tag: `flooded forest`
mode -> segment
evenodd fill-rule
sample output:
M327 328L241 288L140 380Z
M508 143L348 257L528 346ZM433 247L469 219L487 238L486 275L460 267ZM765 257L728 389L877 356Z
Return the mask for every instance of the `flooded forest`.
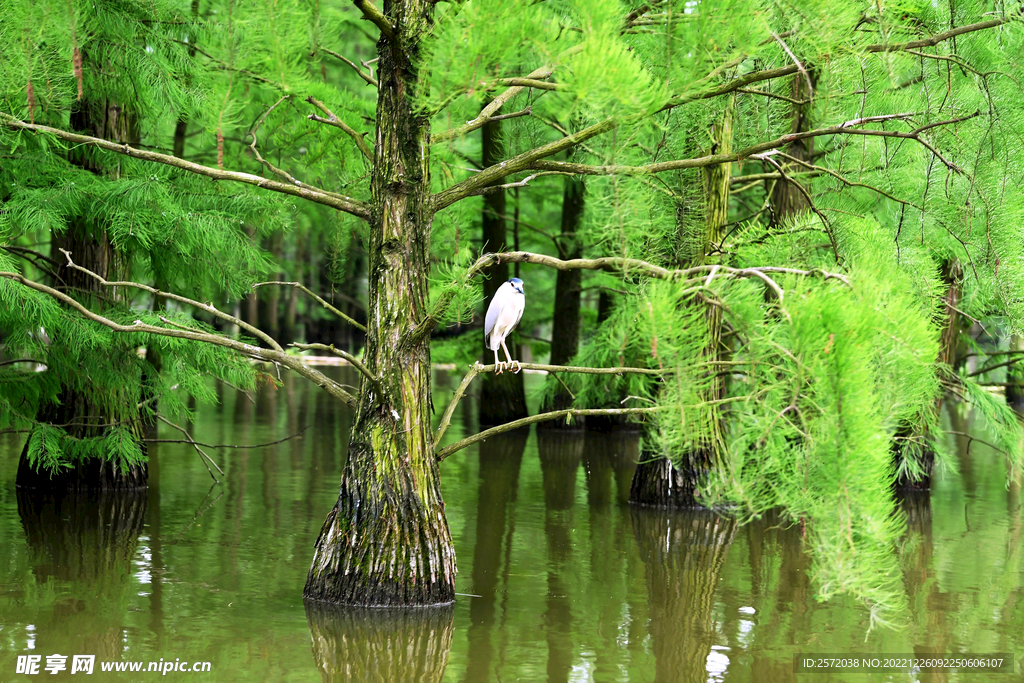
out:
M0 0L0 681L83 674L114 681L201 677L222 681L603 681L1000 680L1023 666L1022 487L1024 483L1024 163L1023 8L1011 3L969 0L897 3L737 0L317 0L89 0Z

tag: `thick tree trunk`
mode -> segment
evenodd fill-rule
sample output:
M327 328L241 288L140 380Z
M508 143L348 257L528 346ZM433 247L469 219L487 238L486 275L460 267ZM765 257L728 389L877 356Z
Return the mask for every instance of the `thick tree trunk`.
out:
M692 508L701 506L698 495L700 483L725 455L724 421L718 404L713 402L725 396L724 377L718 377L715 363L725 356L721 340L722 324L722 309L709 299L694 301L691 305L704 307L709 342L698 360L709 364L709 385L702 398L709 404L702 412L697 430L701 434L690 450L677 456L682 465L678 468L664 455L648 449L635 470L630 493L630 502L642 506L673 508ZM731 164L722 164L704 169L703 182L705 201L705 228L702 242L695 251L697 263L680 265L697 265L716 262L714 253L720 250L724 227L728 221ZM728 154L732 150L734 106L731 98L713 132L714 147L712 153ZM644 445L651 442L653 435L647 432ZM681 233L686 226L680 226ZM654 426L648 423L648 430Z
M935 457L934 451L927 445L928 437L920 424L907 424L898 429L894 443L893 456L898 473L895 485L896 490L929 490ZM942 308L939 312L941 328L940 347L937 363L953 367L960 333L960 315L958 311L962 294L962 268L957 260L944 262L941 269L941 276L946 288L941 304ZM913 458L920 473L918 476L912 476L902 465L906 458ZM940 393L932 407L933 417L937 417L941 410L944 396ZM923 448L910 453L905 444L925 442Z
M554 306L550 363L554 365L566 365L575 357L579 347L582 270L559 270L557 274ZM561 239L558 243L560 258L566 260L582 258L582 243L578 237L585 206L585 186L583 180L576 177L567 177L565 181L561 222ZM573 397L560 383L551 400L547 401L542 412L566 409L572 405ZM542 423L545 429L578 429L583 426L583 419L569 423L559 420Z
M55 287L96 308L103 309L103 302L117 294L88 274L67 267L63 250L71 252L76 264L108 279L117 279L117 256L101 219L81 216L70 220L66 231L51 239L51 254L58 278ZM68 435L78 439L101 436L107 429L103 425L126 422L132 434L141 441L144 429L137 408L127 396L115 412L106 407L119 399L106 395L96 395L89 381L83 381L79 387L63 386L56 403L44 404L36 418L39 422L62 426ZM22 489L51 490L73 489L82 490L132 489L147 486L147 471L145 463L123 469L103 459L76 460L72 466L51 477L47 471L38 471L28 460L29 438L22 451L15 485ZM136 143L138 137L135 119L117 103L83 100L72 113L70 123L74 130L123 143ZM111 171L97 165L92 154L77 149L68 156L71 163L100 176ZM54 344L67 344L68 340L54 339Z
M500 375L488 372L482 379L479 415L481 425L494 425L512 421L528 416L522 373L505 372ZM506 199L504 189L483 195L482 235L484 252L499 252L507 250ZM500 120L485 124L482 128L482 165L486 168L501 161L503 157L503 144ZM499 263L484 271L486 278L483 282L485 311L498 288L510 278L508 263ZM514 359L520 359L520 346L510 337L505 342ZM494 353L485 346L483 350L483 362L489 364L494 362ZM503 353L499 348L499 358L505 361Z
M377 379L375 383L363 377L337 504L327 518L318 539L303 595L309 599L354 605L395 606L439 604L453 602L456 570L454 548L440 492L438 464L431 445L431 372L429 338L410 344L411 331L427 314L431 208L429 200L429 118L413 104L422 85L417 70L419 41L431 23L432 0L396 0L383 6L395 30L395 37L379 41L379 86L370 225L368 321L364 363Z

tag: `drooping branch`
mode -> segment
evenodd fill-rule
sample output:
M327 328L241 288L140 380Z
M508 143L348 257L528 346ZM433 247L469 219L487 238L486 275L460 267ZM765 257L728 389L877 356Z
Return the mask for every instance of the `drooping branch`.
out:
M369 206L365 203L346 196L325 190L272 180L248 173L223 170L195 163L170 155L140 149L101 138L71 132L43 125L27 123L0 111L0 126L37 133L48 134L64 141L79 145L91 145L108 151L143 160L162 164L214 179L238 182L297 197L334 208L364 219L369 218Z
M67 250L60 249L67 259L66 266L90 276L106 287L115 288L119 287L139 289L158 297L175 301L192 306L230 323L235 324L277 351L283 351L282 347L272 338L261 330L242 320L217 309L212 303L203 303L176 294L165 292L144 284L128 281L109 281L98 274L73 262L71 253Z
M188 431L164 417L160 415L155 416L161 421L182 433L185 437L185 442L190 444L196 450L207 469L214 482L219 484L220 482L210 469L209 464L212 464L222 476L226 476L223 471L210 455L205 452L201 447L201 445L194 440Z
M843 274L816 270L776 267L735 268L719 265L700 265L684 269L670 269L638 259L615 257L564 260L543 254L519 251L485 254L469 267L462 278L463 285L481 273L487 268L502 261L513 263L529 263L553 268L557 270L601 270L610 272L631 273L646 277L676 281L694 287L694 292L707 287L715 277L740 278L754 277L760 279L773 290L781 303L783 291L769 274L778 273L837 279L850 287L850 281ZM437 300L428 316L412 330L409 343L414 344L430 333L443 317L456 293L456 287L449 287Z
M373 159L373 154L366 143L364 139L365 134L358 133L340 119L325 105L311 96L305 100L314 106L326 115L327 119L313 114L308 115L309 119L339 128L351 137L362 154L367 159L372 163Z
M567 409L538 414L493 427L468 437L437 451L436 455L437 461L442 461L449 456L473 444L499 434L515 430L535 423L571 417L640 415L657 412L661 409L657 407L648 408L602 409Z
M386 16L368 0L354 0L354 4L362 13L364 18L374 23L388 40L394 40L395 34L394 26Z
M151 334L177 338L229 348L248 357L283 366L312 381L333 396L343 401L350 407L356 407L356 399L339 383L320 372L303 364L299 358L290 356L278 348L263 348L211 333L173 323L170 328L148 324L137 319L131 324L125 325L92 311L65 293L29 279L18 273L0 271L0 276L17 282L28 288L49 296L69 306L85 318L118 332ZM203 304L181 297L175 299L205 310L210 310ZM219 316L243 328L244 322L236 317L224 315ZM145 284L120 282L116 286L132 286L145 290Z
M315 300L327 309L364 333L366 332L366 327L342 312L321 297L310 290L299 282L271 281L253 284L252 289L264 286L287 286L297 288Z

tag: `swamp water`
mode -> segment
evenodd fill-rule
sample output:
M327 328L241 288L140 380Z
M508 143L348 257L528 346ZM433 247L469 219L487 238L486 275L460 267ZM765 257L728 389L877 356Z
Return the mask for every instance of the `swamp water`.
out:
M899 629L871 628L867 610L849 597L818 603L800 531L768 518L742 527L719 516L630 509L626 502L637 445L636 434L511 434L466 449L441 464L442 486L459 561L458 600L453 607L392 612L306 607L300 596L317 534L336 498L350 418L342 404L305 382L287 376L283 387L261 392L252 403L232 389L221 389L222 405L202 408L190 430L197 441L213 444L253 444L274 441L309 426L300 438L256 449L210 449L227 475L216 487L196 453L183 443L152 443L151 490L139 495L48 499L15 494L14 481L23 435L0 435L0 681L73 680L71 655L95 655L95 672L87 680L110 681L501 681L893 681L1020 680L1024 643L1021 545L1024 528L1019 487L1007 488L1005 460L979 442L959 437L959 473L939 472L930 500L907 502L908 530L899 554L908 610L898 618ZM943 673L795 674L794 653L915 653L1014 653L1015 674ZM161 661L210 662L209 673L145 671L147 664ZM439 372L434 405L445 406L457 379ZM474 424L472 400L465 402L446 440L458 438L464 424ZM17 674L18 656L41 655L39 675ZM102 672L103 661L143 662L143 672ZM51 654L67 655L67 669L54 675L43 669ZM955 431L970 432L976 427L956 417ZM160 439L180 439L179 433L161 426Z

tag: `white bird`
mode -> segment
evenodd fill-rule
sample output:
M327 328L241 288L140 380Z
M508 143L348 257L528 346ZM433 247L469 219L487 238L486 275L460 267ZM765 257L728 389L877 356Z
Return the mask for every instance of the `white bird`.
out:
M525 306L525 297L522 280L518 278L511 278L497 289L489 305L485 320L485 344L494 352L495 358L496 374L501 374L507 364L516 374L521 368L519 361L511 359L505 340L519 322L523 314ZM508 363L498 361L498 345L504 350Z

